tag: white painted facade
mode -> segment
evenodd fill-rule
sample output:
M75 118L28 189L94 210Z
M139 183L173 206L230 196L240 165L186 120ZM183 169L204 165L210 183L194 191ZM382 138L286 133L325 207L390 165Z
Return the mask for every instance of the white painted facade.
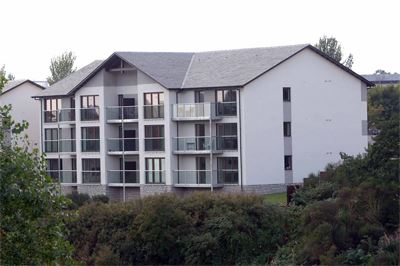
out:
M140 70L131 70L122 72L101 70L75 93L75 121L66 123L43 123L42 134L46 128L75 127L76 137L76 151L68 154L56 152L47 153L48 158L58 159L63 157L76 159L76 182L63 185L73 187L100 186L104 189L99 193L106 193L111 188L119 193L129 188L139 195L147 195L148 187L154 192L177 190L208 189L232 191L269 191L245 188L252 187L284 186L291 183L299 183L312 172L322 171L328 163L337 163L340 159L339 152L345 152L351 155L363 153L369 142L362 126L367 119L366 84L309 49L305 49L242 87L230 88L236 94L236 100L233 104L237 115L213 115L209 117L188 114L200 105L204 112L215 109L216 93L219 88L168 90ZM109 121L109 110L119 105L118 95L135 99L138 117L131 120ZM135 151L110 153L109 140L120 137L120 128L135 130L138 146ZM154 93L164 94L164 118L146 119L144 113L144 104L145 93ZM145 126L160 125L164 126L164 149L160 151L145 151ZM80 120L81 97L87 95L99 95L99 120L85 122ZM95 152L85 152L81 150L81 127L99 126L100 150ZM100 182L85 184L82 177L82 161L86 158L100 158ZM136 161L136 169L140 178L135 182L111 182L112 171L125 170L120 161ZM163 158L165 163L162 170L163 181L157 184L149 183L146 178L150 170L145 167L147 158ZM217 125L222 123L236 124L237 134L230 136L218 136ZM225 137L232 142L228 148L219 144L211 150L208 144L210 134L217 144ZM193 141L196 134L196 124L204 126L204 137L200 137L202 148L196 148L199 142ZM238 161L235 169L225 169L220 165L228 157ZM291 122L291 137L283 137L283 121ZM283 102L283 87L291 87L291 102ZM292 170L285 170L284 155L292 155ZM203 90L204 102L195 104L195 91ZM62 99L62 108L69 108L69 95ZM235 182L226 182L221 176L225 177L224 170ZM183 150L177 149L177 141L184 142ZM176 117L176 108L181 111L182 117ZM199 165L204 160L204 168L199 171Z
M31 148L38 148L40 144L40 113L41 111L40 102L32 98L32 96L38 94L42 89L42 88L29 82L25 82L20 85L0 95L0 106L8 105L12 105L11 115L16 122L22 122L23 120L27 121L29 124L28 130L24 131L28 136L29 142Z

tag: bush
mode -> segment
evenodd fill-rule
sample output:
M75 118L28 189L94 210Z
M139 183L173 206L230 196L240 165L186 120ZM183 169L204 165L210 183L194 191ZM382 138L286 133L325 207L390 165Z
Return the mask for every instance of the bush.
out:
M109 203L109 198L105 195L94 195L92 198L92 199L94 202Z
M75 247L75 258L87 264L248 264L252 263L261 264L269 263L273 257L278 246L285 244L288 238L288 215L282 208L265 203L262 197L247 195L222 195L207 193L195 193L183 198L173 195L163 195L144 198L128 203L117 203L105 204L97 202L92 202L81 207L74 218L69 221L70 235L70 240Z
M87 194L75 192L70 193L72 194L68 194L65 196L71 200L70 209L77 209L82 206L86 203L90 202L90 196Z

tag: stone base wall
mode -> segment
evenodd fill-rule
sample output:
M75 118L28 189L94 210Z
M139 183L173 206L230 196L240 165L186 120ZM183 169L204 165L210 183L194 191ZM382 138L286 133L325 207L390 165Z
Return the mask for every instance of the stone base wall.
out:
M150 184L141 184L140 187L140 196L143 197L159 194L171 192L174 192L174 188L172 185L168 185Z
M99 195L107 195L107 187L106 185L96 184L79 184L77 188L78 193L82 193L87 194L90 196Z
M194 192L205 191L211 191L211 188L189 188L175 187L171 185L147 184L141 184L140 187L125 187L126 201L137 199L143 197L165 193L173 192L182 196L188 195ZM79 184L74 186L61 185L61 193L64 195L74 192L88 194L89 196L100 195L105 195L109 197L110 201L123 201L123 187L108 187L107 185L95 184ZM213 188L215 193L249 193L263 195L284 192L286 192L286 188L288 184L266 184L264 185L246 185L242 187L239 185L225 185L222 187Z
M123 201L123 188L121 187L108 187L107 192L107 196L109 197L110 201ZM125 187L125 200L128 201L129 201L140 198L141 193L140 192L140 188L138 187Z
M286 192L287 184L267 184L263 185L249 185L243 186L243 189L245 193L251 193L263 195L277 193Z

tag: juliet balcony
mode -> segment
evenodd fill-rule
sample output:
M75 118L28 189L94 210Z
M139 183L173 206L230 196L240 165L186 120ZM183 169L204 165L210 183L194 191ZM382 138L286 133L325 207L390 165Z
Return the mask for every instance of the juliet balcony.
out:
M44 117L44 123L52 123L61 122L70 123L75 122L75 109L71 108L65 108L67 109L63 109L48 111L43 111Z
M107 173L107 177L109 185L114 186L139 186L140 184L140 171L138 170L108 170Z
M64 183L71 184L77 183L77 174L76 170L48 170L47 172L50 177L54 180L54 182Z
M74 139L60 139L58 140L44 140L44 149L45 153L58 153L56 152L65 153L75 153L76 151L76 140Z
M131 155L138 154L139 148L139 139L137 138L109 138L107 141L107 150L109 155L122 155L123 153L127 155Z
M137 122L138 116L138 107L136 106L108 106L110 107L106 107L106 118L108 123L122 123L122 122L126 123Z

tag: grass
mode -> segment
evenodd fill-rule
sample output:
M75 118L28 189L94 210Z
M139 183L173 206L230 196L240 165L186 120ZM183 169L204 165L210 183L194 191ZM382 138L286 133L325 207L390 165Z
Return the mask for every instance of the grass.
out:
M282 205L286 205L287 203L287 196L286 192L282 192L284 193L278 193L265 195L265 201L269 203L272 203Z

